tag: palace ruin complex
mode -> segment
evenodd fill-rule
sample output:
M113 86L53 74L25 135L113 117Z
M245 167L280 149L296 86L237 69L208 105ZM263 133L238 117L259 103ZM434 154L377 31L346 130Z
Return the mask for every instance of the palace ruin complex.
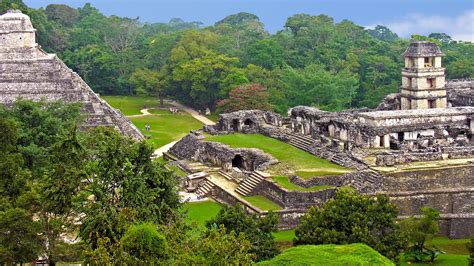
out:
M78 102L83 104L82 110L85 115L85 120L81 126L83 128L102 126L114 127L123 134L136 139L142 139L143 135L120 111L116 110L103 100L83 81L79 75L70 69L55 55L44 52L36 42L35 31L28 16L16 10L11 10L0 16L0 103L9 106L18 99L53 101L61 100L67 103L74 103Z
M214 126L206 126L202 131L193 131L175 145L165 157L189 173L200 173L189 176L183 180L185 187L201 196L207 196L227 204L241 203L248 211L264 215L268 212L259 209L245 200L245 196L261 195L283 207L277 212L280 218L280 228L293 228L311 205L321 205L331 197L337 187L351 186L362 193L370 194L381 193L389 196L400 209L400 218L420 214L420 208L425 206L434 207L441 212L441 233L452 238L467 237L474 234L474 94L473 79L445 81L442 59L444 55L436 44L428 42L412 42L406 50L400 93L388 95L376 110L358 109L336 112L327 112L311 107L299 106L289 109L287 118L271 112L255 110L241 111L220 115L220 121ZM276 183L266 171L272 165L279 162L271 156L257 149L235 148L219 143L207 141L204 134L219 135L235 133L258 133L279 140L316 156L353 170L345 174L320 176L305 179L295 175L289 177L290 182L304 188L323 185L332 187L315 191L288 190Z

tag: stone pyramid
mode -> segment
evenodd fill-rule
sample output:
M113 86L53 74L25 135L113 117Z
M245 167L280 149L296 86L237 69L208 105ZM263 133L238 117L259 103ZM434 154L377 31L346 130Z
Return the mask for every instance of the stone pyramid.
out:
M85 120L81 127L86 128L101 126L114 127L123 134L136 139L143 139L143 135L121 112L111 107L107 102L103 100L83 81L79 75L70 69L55 55L44 52L37 44L35 38L35 31L28 16L16 10L10 10L0 16L0 104L10 105L18 99L27 99L36 101L43 100L49 101L62 100L67 103L79 102L83 104L83 112L85 116Z

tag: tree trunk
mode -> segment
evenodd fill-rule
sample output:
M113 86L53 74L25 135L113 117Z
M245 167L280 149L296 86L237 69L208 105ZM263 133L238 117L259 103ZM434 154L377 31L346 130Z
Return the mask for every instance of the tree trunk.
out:
M164 106L164 96L163 95L159 95L160 103L160 107L163 108Z

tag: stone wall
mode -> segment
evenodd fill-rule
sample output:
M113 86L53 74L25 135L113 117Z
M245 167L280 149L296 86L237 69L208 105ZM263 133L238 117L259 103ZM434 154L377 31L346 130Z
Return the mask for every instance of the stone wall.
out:
M260 183L258 187L254 190L254 194L264 195L268 198L286 208L287 209L306 209L310 207L315 205L320 206L334 195L335 189L327 189L316 191L310 191L306 192L298 191L291 191L281 187L271 180L266 179Z
M183 159L198 161L204 163L210 163L228 170L233 167L232 162L239 155L243 160L243 164L238 167L248 171L263 170L269 166L278 162L278 161L269 154L267 154L258 149L248 148L232 148L229 146L221 143L205 141L204 136L201 135L199 131L194 131L189 134L176 143L169 151Z

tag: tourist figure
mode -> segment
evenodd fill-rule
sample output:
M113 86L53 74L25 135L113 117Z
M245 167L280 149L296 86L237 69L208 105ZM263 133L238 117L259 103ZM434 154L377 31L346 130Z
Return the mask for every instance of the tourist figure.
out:
M147 123L145 126L145 130L148 131L150 131L150 125Z

